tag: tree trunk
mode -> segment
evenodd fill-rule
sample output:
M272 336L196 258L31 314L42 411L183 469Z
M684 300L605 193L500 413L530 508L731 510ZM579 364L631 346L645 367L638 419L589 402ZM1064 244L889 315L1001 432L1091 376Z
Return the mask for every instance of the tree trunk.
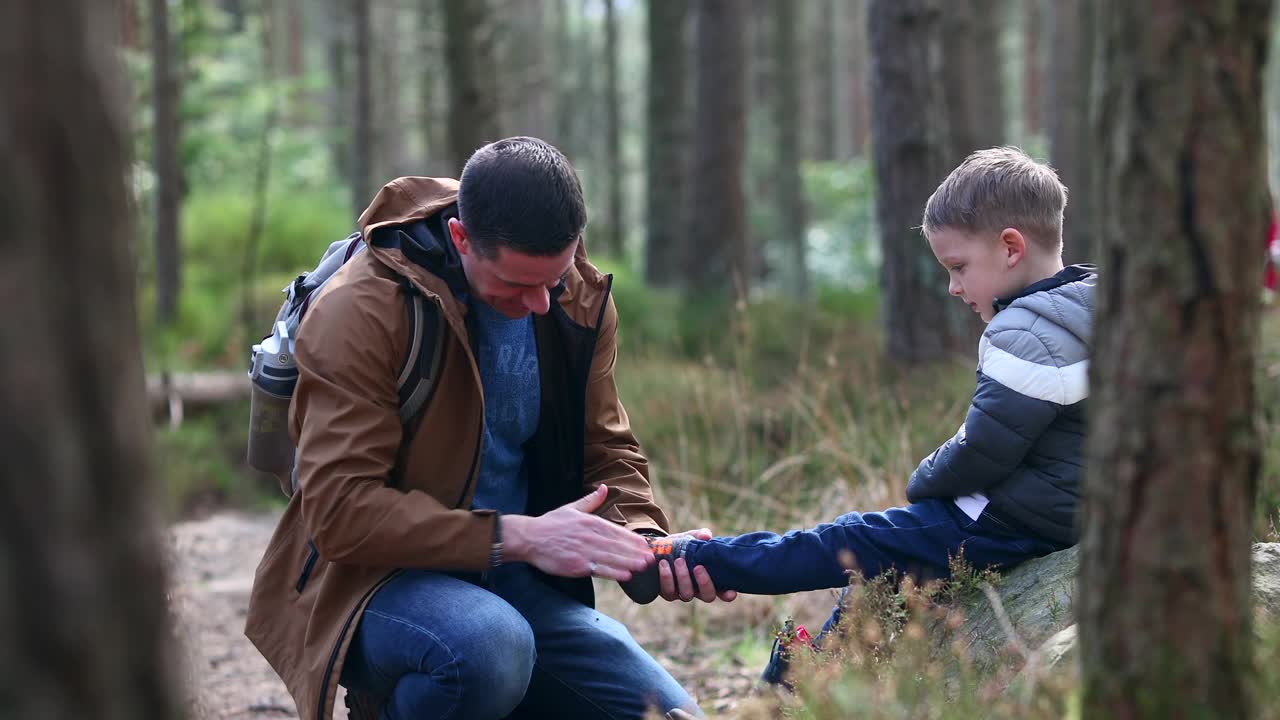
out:
M1 242L0 285L6 311L0 317L0 439L0 506L8 509L0 526L0 619L3 715L10 718L168 720L182 715L175 682L176 655L166 613L161 536L152 508L147 419L134 296L128 144L117 55L111 44L117 21L110 4L72 0L11 0L0 4L0 212L8 225ZM39 82L33 82L30 68L39 68Z
M372 159L375 153L372 120L371 0L350 0L353 25L355 60L354 89L352 146L349 155L351 165L350 184L352 195L352 207L358 216L372 199Z
M233 33L239 33L244 32L246 25L246 13L244 4L244 0L221 0L221 4L223 11L229 15L231 21L230 28Z
M354 170L351 155L350 114L355 105L351 97L351 80L347 58L349 47L346 32L352 17L350 0L326 0L325 47L327 74L330 83L327 104L328 118L327 129L331 161L336 175L351 184ZM363 205L352 202L353 215L363 209ZM367 202L368 198L358 198L359 203ZM354 202L356 193L353 188L352 194Z
M139 21L136 0L116 0L117 9L119 20L118 24L119 30L118 41L122 47L136 50L139 46Z
M1249 718L1254 680L1250 567L1252 506L1261 462L1254 383L1259 331L1259 279L1268 215L1262 101L1271 1L1254 0L1208 5L1190 0L1132 0L1098 5L1102 93L1099 120L1103 271L1091 384L1094 389L1086 512L1082 545L1080 639L1084 674L1083 717L1144 718Z
M1087 262L1095 259L1098 245L1094 227L1094 199L1095 183L1092 172L1097 147L1090 135L1091 94L1094 36L1091 18L1094 4L1088 0L1061 0L1050 4L1049 96L1053 107L1047 112L1051 162L1070 191L1064 221L1064 258L1070 263Z
M911 365L941 359L953 344L947 309L947 278L918 230L926 201L946 173L946 127L940 73L939 0L872 0L869 16L869 30L872 46L873 139L877 189L877 214L883 258L881 277L887 355L893 360Z
M686 34L688 6L687 0L648 0L648 46L649 68L647 102L648 135L646 139L647 155L647 200L645 277L647 284L657 287L674 287L680 276L680 250L687 238L688 219L685 212L687 161L690 104L688 95Z
M402 71L415 65L404 61L403 48L412 44L405 31L401 8L395 4L379 4L374 10L373 26L378 28L375 61L378 68L373 93L378 110L374 126L374 143L378 149L377 161L372 170L375 177L383 180L410 174L421 174L413 165L408 151L405 127L406 115L405 104L408 99L405 91L406 81Z
M441 73L444 55L443 42L438 0L420 0L418 8L419 25L418 42L420 57L427 59L416 69L419 75L420 95L418 106L423 147L422 172L430 176L451 175L451 157L447 137L447 127L446 82Z
M837 44L836 25L836 6L834 0L822 0L816 3L797 3L795 11L808 16L812 42L808 43L812 65L810 80L812 89L809 94L812 111L812 129L810 158L819 161L832 161L836 159L836 114L837 110L834 77L836 62L835 48ZM775 57L774 62L786 62L781 58ZM804 77L796 73L797 80L803 81Z
M948 165L953 167L974 151L994 147L1006 142L1004 114L1004 93L1001 73L992 69L1000 67L999 49L997 43L978 40L998 37L1001 19L999 12L1003 0L953 0L942 5L942 34L943 54L945 58L943 83L947 114L949 148Z
M166 0L151 0L154 117L153 140L153 164L156 177L155 218L155 277L156 319L162 325L168 325L176 319L181 289L181 255L179 219L182 187L181 167L178 155L179 131L178 105L180 86L171 40Z
M460 173L471 153L483 145L499 139L500 121L492 41L493 23L488 0L444 0L446 58L449 81L449 143L454 170Z
M699 0L697 13L696 108L692 186L692 208L697 208L690 220L691 232L684 244L687 250L685 265L687 287L692 290L716 292L732 291L736 296L745 297L751 275L748 251L746 212L743 185L745 150L746 79L745 24L744 6L737 0Z
M1041 132L1043 128L1042 113L1043 108L1042 83L1044 72L1044 55L1041 42L1044 17L1042 0L1023 0L1023 25L1024 40L1022 60L1024 74L1023 97L1024 138L1029 138Z
M868 77L869 52L866 29L868 0L847 0L837 5L837 14L833 21L839 28L839 41L840 65L836 80L838 117L837 138L837 160L844 161L861 157L865 152L870 132L870 115Z
M546 0L522 0L509 4L503 14L507 19L502 36L504 41L501 64L504 70L500 78L499 94L506 100L508 107L506 117L508 124L501 131L508 135L527 135L551 140L550 134L553 130L552 110L553 88L547 57L548 41Z
M806 239L808 222L803 183L800 170L801 128L794 110L800 103L800 69L797 62L798 30L797 16L800 6L792 0L772 0L773 30L774 85L771 97L776 143L774 172L778 186L777 199L783 237L789 238L792 263L789 269L790 289L797 300L806 301L810 296L806 251Z
M604 46L606 85L605 99L606 121L606 181L608 185L608 211L606 233L606 246L613 257L622 259L625 253L624 240L624 214L622 186L625 175L621 152L621 112L622 96L618 88L619 38L614 0L604 0L605 48Z
M572 143L576 136L577 116L576 84L572 72L576 65L571 20L572 12L569 0L555 0L554 10L555 58L557 70L553 75L556 100L554 144L572 159L578 155L576 146Z

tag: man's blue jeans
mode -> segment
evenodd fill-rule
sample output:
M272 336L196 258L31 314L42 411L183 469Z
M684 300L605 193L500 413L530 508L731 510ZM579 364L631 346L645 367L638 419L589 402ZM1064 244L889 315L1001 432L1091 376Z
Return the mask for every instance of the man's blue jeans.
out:
M344 687L386 701L381 720L420 720L452 718L494 719L508 717L641 718L651 704L664 712L676 707L701 715L688 693L633 640L624 625L575 601L537 579L526 564L499 567L485 587L473 576L456 576L421 570L405 570L377 592L364 612L348 652L342 676Z

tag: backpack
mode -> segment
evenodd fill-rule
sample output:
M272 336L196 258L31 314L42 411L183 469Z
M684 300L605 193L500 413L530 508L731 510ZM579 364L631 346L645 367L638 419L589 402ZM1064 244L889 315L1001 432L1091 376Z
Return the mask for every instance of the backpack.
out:
M299 327L312 300L342 265L366 249L361 233L356 231L344 239L330 244L314 270L301 274L282 290L286 297L277 315L270 334L251 348L249 376L251 383L251 398L247 461L253 469L276 475L284 494L289 497L297 490L296 449L288 433L288 410L296 385L298 373L294 357L294 345ZM400 286L405 298L407 319L411 331L403 365L397 380L400 422L407 429L430 399L438 381L444 343L445 325L436 306L426 300L408 278L400 277Z

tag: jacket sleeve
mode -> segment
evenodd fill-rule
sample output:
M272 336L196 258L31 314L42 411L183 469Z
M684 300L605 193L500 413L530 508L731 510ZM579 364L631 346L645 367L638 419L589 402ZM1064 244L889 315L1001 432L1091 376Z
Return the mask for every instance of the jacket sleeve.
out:
M611 296L602 317L595 348L586 393L586 418L584 460L585 492L589 492L603 483L609 487L608 499L596 514L633 530L665 533L669 531L669 520L655 503L649 482L647 461L631 428L628 416L619 397L614 375L617 352L617 336L618 316Z
M979 369L975 392L963 426L948 440L919 464L907 485L907 498L911 503L926 498L951 498L979 492L1006 479L1022 464L1028 451L1062 409L1063 405L1038 397L1037 383L1057 383L1058 367L1034 365L1014 360L1013 371L1023 373L1015 380L1002 369L999 374L1019 386L1017 390ZM1023 338L1031 335L1023 331Z
M378 312L397 289L389 282L346 285L327 290L308 311L295 350L299 374L291 416L291 428L298 445L299 497L302 519L323 560L377 567L421 567L446 570L477 570L487 568L494 514L449 508L428 494L418 491L403 492L386 486L401 440L396 383L407 331L393 324L404 313Z

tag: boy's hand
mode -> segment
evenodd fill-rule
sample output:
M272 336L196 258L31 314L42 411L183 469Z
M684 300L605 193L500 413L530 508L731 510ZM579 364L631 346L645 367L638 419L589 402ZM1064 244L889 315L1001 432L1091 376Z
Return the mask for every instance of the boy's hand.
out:
M718 594L705 568L698 566L691 575L683 555L684 550L690 539L710 539L712 535L708 529L703 529L647 540L657 562L642 572L634 573L630 580L619 582L623 590L635 603L647 604L660 596L669 601L680 599L687 602L696 597L706 602L712 602L718 597L727 602L736 598L736 592L728 591Z
M702 566L695 567L691 573L683 554L684 547L690 539L708 540L712 538L712 534L707 527L653 540L655 555L659 560L668 559L668 562L657 562L661 598L669 601L680 600L688 603L696 597L704 602L712 602L718 598L726 602L732 602L737 596L736 591L726 591L718 593L706 569Z

